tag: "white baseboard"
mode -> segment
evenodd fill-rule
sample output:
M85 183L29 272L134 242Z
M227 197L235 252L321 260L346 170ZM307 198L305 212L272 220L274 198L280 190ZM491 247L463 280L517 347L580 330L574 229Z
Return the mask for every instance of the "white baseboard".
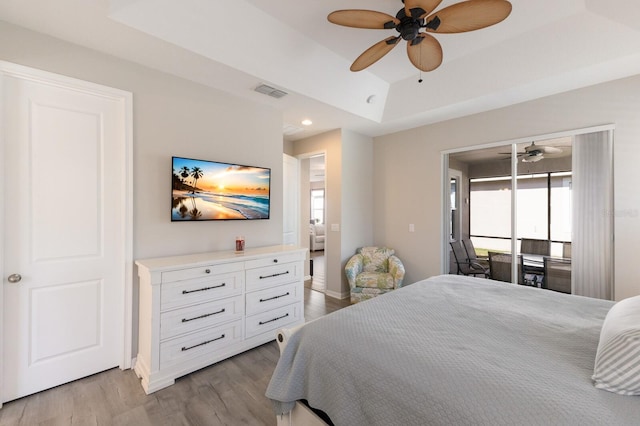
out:
M335 292L330 290L326 290L325 292L325 296L326 295L333 298L342 300L345 299L350 298L350 293L343 293Z

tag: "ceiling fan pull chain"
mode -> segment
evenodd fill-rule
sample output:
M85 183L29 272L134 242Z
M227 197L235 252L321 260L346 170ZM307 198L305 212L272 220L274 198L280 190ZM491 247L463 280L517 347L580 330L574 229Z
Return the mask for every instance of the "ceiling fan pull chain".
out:
M423 82L422 75L422 71L423 70L419 69L419 76L418 83L422 83ZM420 63L422 63L422 50L420 50Z

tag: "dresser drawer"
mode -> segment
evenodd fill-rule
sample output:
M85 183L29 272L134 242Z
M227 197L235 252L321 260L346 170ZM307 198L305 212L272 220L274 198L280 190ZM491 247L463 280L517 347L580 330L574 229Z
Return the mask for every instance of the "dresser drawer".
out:
M267 266L299 261L303 261L305 259L300 254L292 253L288 253L286 254L275 254L271 256L253 260L249 260L245 262L245 268L248 269L259 268Z
M167 311L161 314L160 338L164 339L187 333L226 322L242 319L244 313L243 300L241 295L183 308L171 311Z
M192 304L238 295L242 294L243 272L241 271L210 276L198 279L162 284L161 295L161 309L162 311Z
M222 325L217 327L206 329L196 333L165 341L160 344L160 369L166 368L177 363L181 363L196 357L212 353L218 350L226 348L234 344L242 341L242 320Z
M247 270L246 273L246 291L248 292L261 289L272 286L292 282L296 282L302 280L302 262L295 262L291 263L287 263Z
M302 303L296 303L294 304L274 309L270 311L246 317L246 328L245 337L248 338L267 332L271 332L288 324L297 321L301 319ZM275 333L273 333L273 337L275 338Z
M247 315L251 315L304 300L303 299L303 284L298 282L269 288L249 293L246 294L246 311Z
M166 283L199 278L221 274L226 274L232 272L242 271L243 267L242 262L232 262L234 263L229 263L211 266L212 265L204 265L204 266L166 271L161 273L161 279L162 283Z

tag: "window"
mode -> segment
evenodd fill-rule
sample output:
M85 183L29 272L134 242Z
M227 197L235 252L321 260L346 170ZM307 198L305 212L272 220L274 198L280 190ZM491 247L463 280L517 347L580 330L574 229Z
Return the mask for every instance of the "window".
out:
M543 173L518 176L517 204L518 214L518 238L532 238L552 241L552 255L561 255L562 243L571 241L571 172L558 172L556 173ZM511 177L493 177L495 178L470 179L470 233L477 245L494 250L509 250L511 227Z
M324 209L325 211L324 202L324 189L312 189L311 192L311 219L320 224L324 224Z
M474 241L474 245L488 250L505 251L510 251L511 227L511 177L495 177L495 178L470 179L470 207L469 211L470 225L470 235Z
M568 172L566 173L552 173L550 189L551 211L550 236L552 241L571 242L572 218L572 203L571 199L572 179L572 174Z

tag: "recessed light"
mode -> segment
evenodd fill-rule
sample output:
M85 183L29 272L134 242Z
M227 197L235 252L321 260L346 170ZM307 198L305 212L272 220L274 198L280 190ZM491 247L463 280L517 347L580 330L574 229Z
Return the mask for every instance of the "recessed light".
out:
M313 122L309 119L306 119L302 120L301 124L307 126L311 125L312 123Z

